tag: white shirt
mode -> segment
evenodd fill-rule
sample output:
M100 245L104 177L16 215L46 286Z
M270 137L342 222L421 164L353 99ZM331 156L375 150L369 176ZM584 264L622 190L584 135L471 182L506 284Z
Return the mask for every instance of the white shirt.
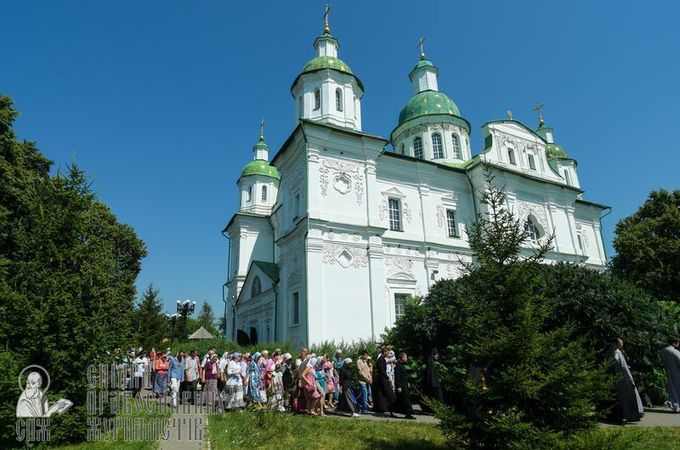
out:
M134 372L134 376L137 377L143 377L147 366L148 364L146 358L137 357L133 362L135 368Z

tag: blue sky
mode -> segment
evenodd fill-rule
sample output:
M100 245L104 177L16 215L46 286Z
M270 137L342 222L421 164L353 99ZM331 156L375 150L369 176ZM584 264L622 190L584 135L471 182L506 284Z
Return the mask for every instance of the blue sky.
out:
M300 69L313 55L312 41L321 31L322 2L131 1L54 1L4 2L0 92L12 95L22 114L15 125L20 137L36 141L57 167L74 160L88 172L101 199L146 242L149 253L138 281L140 290L152 281L170 307L178 299L206 300L222 312L221 287L225 280L228 241L219 233L237 207L236 180L257 139L260 118L265 116L267 142L276 151L294 127L294 107L289 88ZM680 118L680 26L680 2L574 1L565 2L339 1L332 6L331 31L340 41L340 57L350 65L367 88L362 102L363 129L387 137L412 90L406 75L417 61L417 38L425 35L427 55L440 69L439 88L452 98L473 127L473 153L482 149L481 125L512 110L515 118L535 128L536 118L532 110L537 99L545 103L545 121L555 128L555 137L579 163L579 175L586 199L611 205L614 212L604 219L604 235L610 256L614 226L619 219L635 211L653 188L679 189L680 146L673 133Z

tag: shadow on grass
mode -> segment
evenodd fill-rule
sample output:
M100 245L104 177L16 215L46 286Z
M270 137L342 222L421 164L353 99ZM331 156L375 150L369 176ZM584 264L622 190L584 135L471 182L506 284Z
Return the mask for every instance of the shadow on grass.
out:
M385 449L389 450L393 449L406 450L415 450L442 449L447 448L446 446L429 441L425 439L405 437L406 436L399 436L395 435L393 440L378 439L369 437L365 441L366 444L365 449Z

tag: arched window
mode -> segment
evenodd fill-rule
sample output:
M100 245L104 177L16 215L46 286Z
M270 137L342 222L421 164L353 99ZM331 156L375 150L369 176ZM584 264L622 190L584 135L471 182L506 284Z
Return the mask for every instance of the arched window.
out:
M255 277L252 283L251 293L251 297L255 297L260 294L262 290L261 286L261 282L259 276L255 276Z
M460 140L457 134L452 134L452 142L453 152L452 157L455 159L462 159L462 153L461 149Z
M422 140L419 136L414 139L413 147L414 151L414 157L419 159L423 159L423 149Z
M402 143L400 147L400 154L403 155L405 154L405 145Z
M252 200L252 186L249 186L247 190L246 201L249 202Z
M314 92L314 110L319 110L321 105L321 98L320 89L317 88Z
M268 193L267 190L267 186L262 186L261 197L262 202L266 202L267 200Z
M432 135L433 157L435 159L440 159L444 158L444 155L441 135L438 133L433 133Z
M534 222L533 218L529 217L526 222L525 227L525 231L527 238L533 242L537 242L540 237L540 231Z
M336 110L339 111L343 111L343 105L342 90L339 88L337 88L335 94L336 106Z
M536 170L535 158L534 157L532 154L528 154L528 160L529 166L531 170Z
M514 149L510 148L507 151L510 164L515 165L516 165L516 161L515 156Z

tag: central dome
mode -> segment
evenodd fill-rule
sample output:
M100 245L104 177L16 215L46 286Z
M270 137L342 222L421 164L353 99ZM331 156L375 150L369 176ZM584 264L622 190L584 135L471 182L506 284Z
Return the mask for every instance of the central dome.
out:
M446 95L438 91L426 90L418 93L412 97L401 111L399 115L399 125L418 117L428 115L436 115L443 114L452 115L460 117L460 111L454 102Z
M305 64L293 83L293 87L302 74L313 72L326 69L332 69L353 76L356 80L360 88L364 91L364 86L357 76L355 75L347 64L339 58L331 56L317 56Z

